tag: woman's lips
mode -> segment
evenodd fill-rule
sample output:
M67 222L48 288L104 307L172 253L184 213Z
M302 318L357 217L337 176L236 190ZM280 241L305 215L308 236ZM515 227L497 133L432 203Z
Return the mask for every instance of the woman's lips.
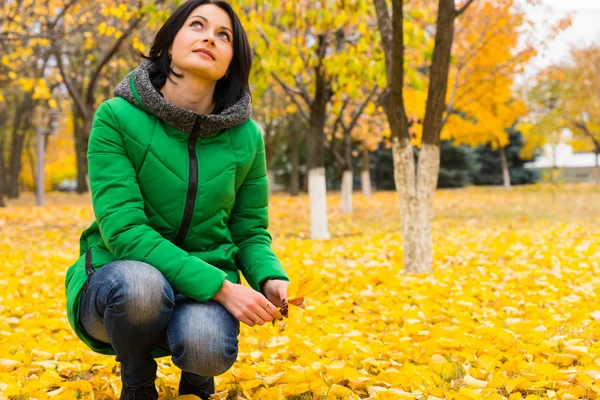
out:
M204 49L197 49L193 51L208 58L209 58L214 61L215 59L214 55L210 50Z

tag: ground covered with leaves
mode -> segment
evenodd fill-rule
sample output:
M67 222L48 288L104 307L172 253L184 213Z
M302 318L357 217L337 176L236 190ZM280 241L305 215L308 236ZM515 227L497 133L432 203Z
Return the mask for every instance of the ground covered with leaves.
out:
M395 193L376 193L370 200L354 195L355 215L339 214L340 198L334 194L329 197L331 241L308 241L308 198L276 195L271 200L273 247L292 277L321 276L324 284L307 298L307 308L303 315L291 307L288 321L261 327L241 327L239 359L230 371L216 379L220 398L293 399L377 398L532 399L599 399L600 393L600 189L587 186L517 188L508 193L497 189L472 189L438 192L435 201L434 242L435 262L433 275L402 275L402 251L397 200ZM64 280L66 269L77 257L79 232L94 218L88 198L75 195L49 195L47 207L33 207L31 195L0 211L0 399L90 398L101 399L117 398L121 387L118 362L90 351L72 333L65 314ZM180 370L166 357L160 359L156 383L163 400L176 398Z

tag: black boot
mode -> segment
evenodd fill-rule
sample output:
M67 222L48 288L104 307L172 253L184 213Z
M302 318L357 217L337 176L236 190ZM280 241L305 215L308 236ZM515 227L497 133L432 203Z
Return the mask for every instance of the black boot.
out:
M187 377L189 373L182 371L179 387L179 395L191 394L199 397L203 400L209 400L210 395L215 393L215 384L214 377L208 377L207 381L199 385L192 383Z
M158 393L154 384L151 385L144 386L137 388L130 388L123 384L121 393L120 400L158 400Z

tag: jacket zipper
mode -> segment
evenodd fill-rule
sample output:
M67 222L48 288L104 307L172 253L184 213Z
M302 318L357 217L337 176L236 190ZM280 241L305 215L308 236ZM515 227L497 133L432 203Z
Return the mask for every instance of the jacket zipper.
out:
M196 145L198 138L199 121L196 122L188 139L187 146L189 157L189 182L184 213L181 224L174 243L177 247L182 247L189 229L195 205L198 182L198 161L196 151Z

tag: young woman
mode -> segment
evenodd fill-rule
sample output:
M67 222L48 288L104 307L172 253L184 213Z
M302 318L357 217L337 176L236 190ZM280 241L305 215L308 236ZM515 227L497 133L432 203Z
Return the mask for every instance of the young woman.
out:
M289 278L271 248L271 237L268 231L268 193L264 145L260 129L250 118L251 110L248 80L251 64L251 52L245 32L232 8L225 1L191 0L177 8L156 35L148 57L115 88L115 97L101 104L96 112L90 136L88 155L89 176L95 222L80 235L80 259L68 269L66 280L67 310L70 324L80 339L95 351L116 356L121 365L122 399L157 399L158 395L154 384L157 365L154 358L171 355L173 363L183 370L178 394L195 394L205 400L214 390L214 377L228 370L237 358L239 320L249 326L262 325L282 315L278 309L286 303ZM240 285L240 270L252 288ZM304 308L303 298L293 303Z

